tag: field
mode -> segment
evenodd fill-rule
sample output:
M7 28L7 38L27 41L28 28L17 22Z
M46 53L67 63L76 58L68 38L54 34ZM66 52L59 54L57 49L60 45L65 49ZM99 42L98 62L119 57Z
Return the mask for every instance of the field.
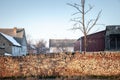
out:
M120 53L118 52L102 52L90 53L82 54L78 52L75 53L56 53L46 54L32 55L17 57L10 57L0 56L0 78L3 79L10 79L8 78L20 79L24 80L29 79L37 80L38 78L41 79L49 79L47 78L58 80L64 79L67 80L96 80L97 77L97 80L101 80L101 78L105 80L119 80L120 78Z

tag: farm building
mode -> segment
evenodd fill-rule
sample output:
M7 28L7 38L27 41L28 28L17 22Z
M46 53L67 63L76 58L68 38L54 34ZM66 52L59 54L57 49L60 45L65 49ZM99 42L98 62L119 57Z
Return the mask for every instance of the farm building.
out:
M109 25L111 26L106 26L106 30L105 30L95 33L88 35L87 36L87 40L88 38L87 43L87 47L86 51L90 52L93 51L119 51L120 49L120 25ZM77 51L84 51L84 37L82 37L78 39L75 44L74 50Z
M27 44L28 53L31 54L37 54L37 50L35 46L36 45L31 44Z
M16 28L9 28L11 29L5 28L0 28L0 54L3 55L8 54L12 56L17 56L26 55L27 53L27 44L25 32L24 28L18 28L14 27Z
M49 41L49 45L50 53L56 52L54 53L61 52L73 52L74 50L74 44L76 40L74 39L50 39Z

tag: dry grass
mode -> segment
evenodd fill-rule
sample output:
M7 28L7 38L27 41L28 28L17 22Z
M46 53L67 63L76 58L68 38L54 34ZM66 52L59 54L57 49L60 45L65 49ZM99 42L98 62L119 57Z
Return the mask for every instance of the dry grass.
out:
M48 76L53 77L61 76L63 77L70 76L68 77L75 76L88 76L92 75L99 76L114 76L119 75L120 77L120 53L118 52L99 52L100 53L96 52L87 54L81 54L78 52L74 53L55 53L49 54L31 55L19 57L5 57L1 56L0 59L0 76L1 78L10 77L25 77L34 76L39 77L37 76L46 77Z

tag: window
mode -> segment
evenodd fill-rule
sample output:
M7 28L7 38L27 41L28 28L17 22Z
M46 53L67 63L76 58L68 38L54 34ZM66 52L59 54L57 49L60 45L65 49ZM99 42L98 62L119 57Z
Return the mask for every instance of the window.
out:
M5 43L3 43L3 46L5 46Z
M120 49L120 34L114 34L110 35L110 49L117 49L115 50Z
M117 48L120 49L120 37L118 37L117 40Z
M115 38L110 38L110 47L111 49L115 49L116 47L115 42Z
M9 46L12 46L12 44L9 44Z

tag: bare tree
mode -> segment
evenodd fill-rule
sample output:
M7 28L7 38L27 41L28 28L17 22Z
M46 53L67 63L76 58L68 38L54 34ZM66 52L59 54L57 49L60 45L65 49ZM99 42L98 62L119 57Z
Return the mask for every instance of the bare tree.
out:
M31 46L33 43L33 41L31 35L27 34L27 45L28 53L30 53L31 47Z
M72 30L79 30L83 33L84 37L84 52L86 52L87 46L87 36L88 34L91 30L96 24L100 16L101 12L102 11L100 11L95 19L85 20L86 14L90 12L93 8L93 6L89 5L89 7L86 11L85 6L85 0L79 0L82 2L79 4L76 3L72 4L68 3L69 6L71 6L77 10L78 11L73 14L74 15L79 15L81 16L73 19L71 20L75 22L73 29L72 27Z
M38 40L37 42L36 40L36 44L37 52L40 53L46 53L46 48L47 50L46 45L46 41L42 40Z

